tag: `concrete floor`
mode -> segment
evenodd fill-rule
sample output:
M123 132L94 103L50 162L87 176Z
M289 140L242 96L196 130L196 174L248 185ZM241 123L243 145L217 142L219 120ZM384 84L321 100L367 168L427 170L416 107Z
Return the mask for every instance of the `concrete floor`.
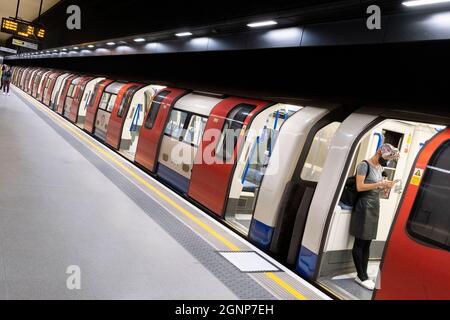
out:
M234 299L239 298L228 286L200 262L139 206L28 106L12 92L11 96L0 95L0 299ZM69 276L66 271L71 264L81 267L81 290L67 290L66 281Z

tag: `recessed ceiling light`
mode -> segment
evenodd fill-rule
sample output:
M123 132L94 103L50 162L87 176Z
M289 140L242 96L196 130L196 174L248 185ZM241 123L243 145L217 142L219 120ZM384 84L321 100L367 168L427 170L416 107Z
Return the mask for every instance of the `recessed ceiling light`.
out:
M267 20L269 21L263 21L255 22L247 24L248 27L255 28L269 26L278 24L276 23L278 22L271 20Z
M63 48L62 51L67 51L67 49L65 48Z
M413 1L408 1L402 2L402 4L409 7L427 5L436 4L450 2L450 0L411 0Z
M88 48L94 48L96 46L92 45L88 45Z
M73 47L73 50L78 50L80 48L78 47Z
M185 37L194 35L190 32L183 32L179 33L176 33L175 36L180 37Z
M136 38L135 37L134 42L145 42L146 41L145 38Z
M115 42L107 42L106 44L109 46L114 46L115 44Z

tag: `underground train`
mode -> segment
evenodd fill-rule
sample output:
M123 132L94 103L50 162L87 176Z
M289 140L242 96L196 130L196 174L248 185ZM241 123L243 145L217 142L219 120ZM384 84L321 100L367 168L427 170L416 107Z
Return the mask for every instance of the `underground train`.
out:
M296 105L137 82L124 81L91 75L82 75L68 71L15 66L13 70L13 84L140 167L248 239L257 246L291 267L300 275L338 298L351 299L450 299L450 127L450 117L374 106L351 107L339 105ZM387 179L402 181L380 200L380 220L377 237L371 248L369 274L378 284L374 291L366 290L354 282L354 269L351 252L354 239L348 234L352 209L340 202L345 183L355 172L357 164L373 155L382 143L390 143L400 150L400 160L389 162L383 171Z

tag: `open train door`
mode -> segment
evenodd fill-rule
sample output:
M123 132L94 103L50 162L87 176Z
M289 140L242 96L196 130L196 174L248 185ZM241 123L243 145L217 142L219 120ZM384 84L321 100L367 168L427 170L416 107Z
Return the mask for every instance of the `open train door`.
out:
M159 92L154 96L143 126L140 131L135 159L136 163L151 172L155 172L159 151L163 136L163 133L171 110L176 101L186 94L187 90L172 88L165 88Z
M450 188L450 129L446 129L429 141L420 152L413 168L405 194L399 207L398 213L386 250L381 269L380 286L375 295L375 299L446 299L450 299L450 200L449 196Z
M234 97L229 97L217 104L213 109L207 122L201 144L194 163L188 195L219 216L223 218L233 175L236 165L236 161L239 157L247 130L255 115L272 103L266 101L249 99ZM217 132L221 135L218 137L214 136Z
M104 79L97 83L93 92L90 98L87 106L85 120L84 125L84 129L89 133L93 133L95 126L95 122L99 105L104 91L108 85L115 81L111 79Z

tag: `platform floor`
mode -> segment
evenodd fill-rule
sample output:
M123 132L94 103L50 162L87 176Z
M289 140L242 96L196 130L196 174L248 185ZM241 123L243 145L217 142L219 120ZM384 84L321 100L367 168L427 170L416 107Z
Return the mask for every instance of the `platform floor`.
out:
M10 96L0 95L0 299L288 299L327 299L325 295L268 257L219 223L95 140L18 89L14 87ZM254 270L240 269L236 261L224 258L227 251L244 257L248 251L258 257ZM67 286L67 268L72 265L79 266L81 273L81 290L70 290ZM269 270L256 270L265 263Z

